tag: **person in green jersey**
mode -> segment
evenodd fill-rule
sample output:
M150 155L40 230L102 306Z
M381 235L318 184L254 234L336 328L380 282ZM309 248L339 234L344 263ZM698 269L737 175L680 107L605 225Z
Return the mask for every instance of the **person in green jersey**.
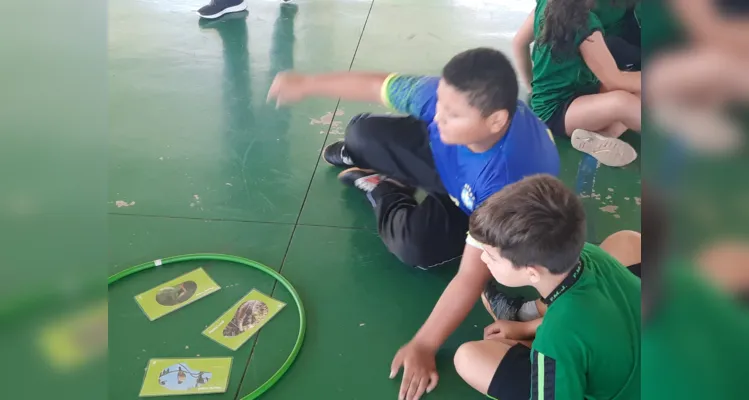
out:
M457 350L454 361L458 373L471 386L492 398L504 400L550 399L563 400L598 399L634 400L640 398L641 280L634 274L640 267L628 271L625 265L639 263L640 235L634 232L625 232L614 235L599 247L585 242L586 220L581 200L559 180L547 175L535 175L505 187L482 204L471 217L469 235L483 247L482 258L496 281L508 287L532 286L539 292L546 307L544 316L531 322L508 324L505 331L487 332L492 338L464 344ZM534 339L530 348L516 340Z
M536 8L525 21L516 35L513 46L518 69L522 78L531 90L531 108L548 126L556 136L571 137L573 147L591 155L605 165L622 167L637 158L634 148L617 138L628 129L641 132L641 72L621 71L604 41L604 29L600 20L591 10L592 2L573 0L538 0ZM529 44L536 41L531 54Z

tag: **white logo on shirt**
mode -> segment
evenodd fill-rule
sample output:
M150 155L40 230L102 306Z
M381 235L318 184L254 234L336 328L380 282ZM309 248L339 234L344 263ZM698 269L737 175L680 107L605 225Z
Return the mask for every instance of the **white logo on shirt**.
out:
M449 197L457 207L460 207L460 202L455 198L451 195L449 195Z
M475 197L470 186L471 185L465 184L462 190L461 197L462 202L469 210L473 211L474 207L475 199Z

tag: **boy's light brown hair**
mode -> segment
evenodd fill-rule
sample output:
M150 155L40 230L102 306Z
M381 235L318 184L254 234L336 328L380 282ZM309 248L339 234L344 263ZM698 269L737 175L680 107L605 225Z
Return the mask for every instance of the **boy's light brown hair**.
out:
M555 177L541 174L529 177L505 187L485 201L472 215L470 221L470 233L473 238L481 243L496 248L502 257L509 260L515 267L532 266L541 266L547 268L552 274L562 274L571 270L577 263L586 239L586 221L584 209L578 196Z

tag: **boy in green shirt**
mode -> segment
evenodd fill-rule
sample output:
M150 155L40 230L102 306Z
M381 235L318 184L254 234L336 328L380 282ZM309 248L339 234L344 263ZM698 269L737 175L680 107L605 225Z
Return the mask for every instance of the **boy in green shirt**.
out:
M585 242L586 224L583 207L578 197L557 179L547 175L536 175L506 187L486 201L471 217L470 234L483 248L482 258L497 281L508 287L533 286L540 293L546 309L543 318L523 323L504 324L499 335L489 332L495 338L463 344L454 356L457 372L472 386L493 398L504 400L537 399L578 400L582 399L631 400L640 399L641 280L632 272L639 272L639 265L629 270L625 266L639 263L639 233L623 232L613 235L599 247ZM531 349L517 341L533 340Z

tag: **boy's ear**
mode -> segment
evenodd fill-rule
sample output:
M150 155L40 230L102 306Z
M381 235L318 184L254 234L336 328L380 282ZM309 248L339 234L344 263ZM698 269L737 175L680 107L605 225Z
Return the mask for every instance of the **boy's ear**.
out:
M498 110L491 114L486 120L487 126L490 132L495 133L500 133L507 123L509 119L509 114L508 110Z
M528 266L527 265L526 270L528 274L528 277L531 283L535 284L539 282L541 278L541 272L539 268L540 267L532 266Z

